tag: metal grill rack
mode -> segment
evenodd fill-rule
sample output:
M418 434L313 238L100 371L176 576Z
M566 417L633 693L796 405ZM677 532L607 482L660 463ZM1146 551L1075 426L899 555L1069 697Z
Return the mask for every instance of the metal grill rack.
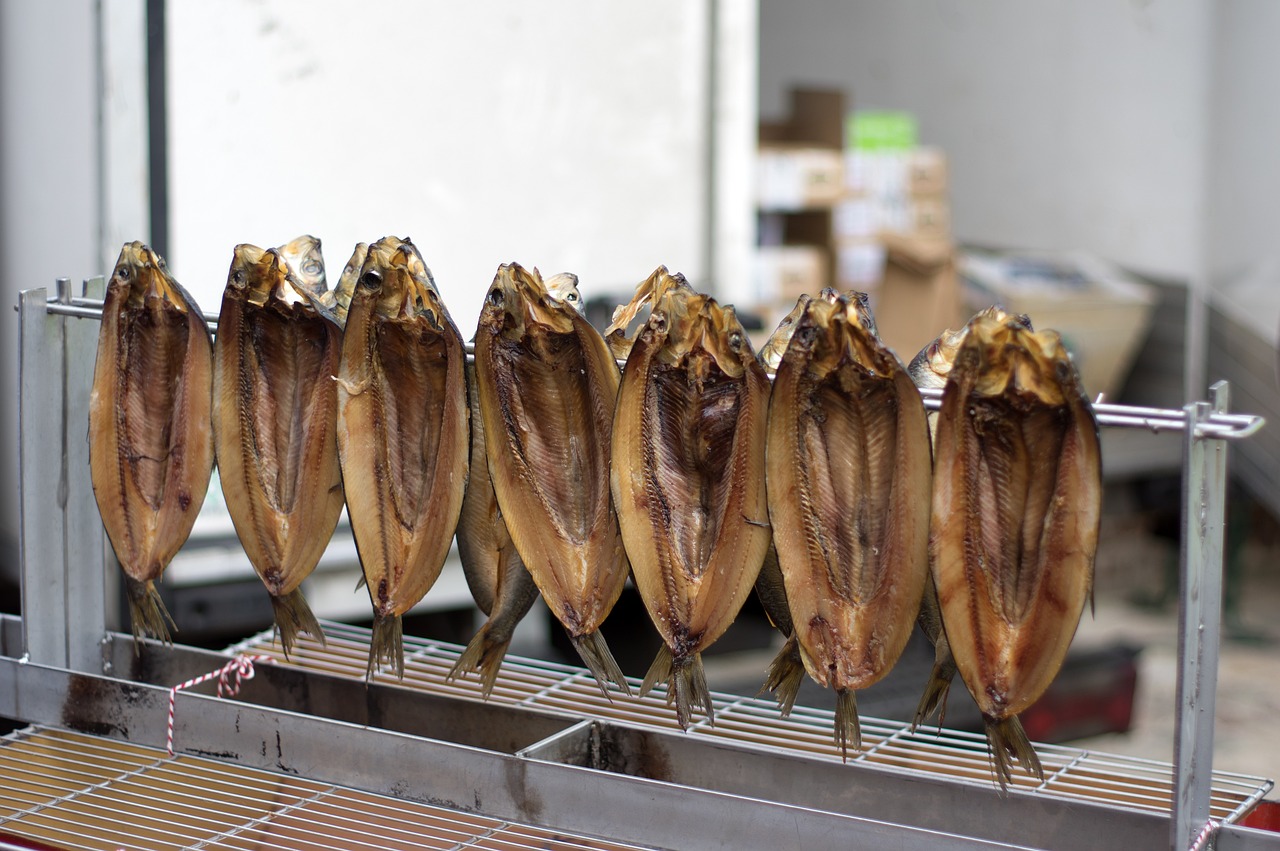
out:
M453 820L608 838L588 847L733 848L753 847L951 849L990 848L1187 848L1208 818L1221 821L1213 838L1217 849L1279 849L1280 837L1232 823L1273 786L1271 780L1211 772L1227 445L1261 428L1261 418L1228 414L1226 385L1215 385L1208 401L1173 410L1096 405L1102 426L1180 432L1183 438L1184 506L1178 738L1173 766L1059 747L1039 746L1048 779L1041 785L1020 777L1005 796L993 787L981 737L950 731L911 733L899 723L864 720L865 749L843 765L830 744L831 714L802 708L784 721L769 703L717 694L716 724L677 733L662 699L605 701L585 671L528 660L508 659L491 702L478 702L474 683L444 681L457 647L406 640L405 683L363 682L368 633L332 624L326 649L305 642L291 660L261 665L236 700L211 697L209 686L185 691L177 698L177 758L149 755L146 774L188 765L270 778L310 802L337 796L388 796L411 807L442 806ZM0 715L37 726L0 747L0 757L28 741L57 735L87 753L162 744L171 686L225 664L223 654L132 641L105 628L105 541L90 488L84 432L97 329L104 281L97 277L78 298L62 279L52 300L43 289L22 292L20 391L23 618L0 617ZM0 829L64 815L106 788L92 778L81 792L28 803L20 813L0 816ZM265 635L234 649L280 657ZM217 807L191 804L178 819L200 824ZM282 835L265 847L325 847ZM152 816L173 812L166 797L151 804ZM286 806L269 821L284 824L298 808ZM0 782L0 803L13 797L12 787ZM108 787L134 782L128 769ZM937 393L924 395L927 408L937 408ZM486 847L472 839L446 847ZM196 840L180 847L219 847Z
M630 851L641 846L602 841L473 814L371 794L296 777L189 756L168 757L164 750L34 726L0 740L0 846L9 838L35 840L67 849L141 849L147 851L190 848L259 851L304 847L316 851L392 851L485 849L489 851Z

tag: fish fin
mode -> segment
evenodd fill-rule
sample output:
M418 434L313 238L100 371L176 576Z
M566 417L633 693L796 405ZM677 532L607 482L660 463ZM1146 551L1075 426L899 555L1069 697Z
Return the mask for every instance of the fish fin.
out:
M993 768L1002 793L1006 793L1012 778L1012 761L1018 762L1027 773L1043 783L1044 778L1043 769L1019 719L1015 716L1004 719L996 719L984 716L985 729L989 745Z
M769 666L765 683L760 692L771 691L779 705L779 710L782 717L788 717L794 706L804 677L805 671L799 652L799 646L796 638L793 634L786 641L780 651Z
M371 681L376 670L388 666L397 679L403 679L404 665L402 635L402 620L400 615L389 615L376 613L373 621L366 680Z
M172 644L170 626L175 632L177 628L152 580L140 582L126 575L124 576L131 619L131 626L134 639L135 654L140 652L140 642L144 637L151 636L167 644Z
M511 637L503 640L494 637L486 624L471 640L446 676L446 680L452 680L468 672L478 672L480 676L481 692L482 697L487 700L490 696L503 660L510 645Z
M363 588L367 587L367 579L362 572L358 578L357 582L353 590L357 592Z
M675 706L678 724L687 731L694 707L701 707L706 715L709 724L714 726L714 709L707 683L700 653L695 653L691 656L676 660L668 647L664 645L659 651L645 678L640 694L645 695L660 682L667 682L667 704Z
M631 690L626 678L614 658L602 634L598 630L580 635L570 635L571 642L596 680L604 696L611 700L608 690L608 684L612 681L626 696L631 697Z
M660 648L643 681L639 691L639 696L643 697L650 693L658 683L666 683L671 677L673 658L669 648L664 643Z
M324 645L325 641L324 634L299 588L283 596L270 595L274 619L286 660L296 640L299 632L305 632Z
M935 661L928 681L911 724L911 731L915 732L918 726L924 723L937 711L939 717L939 727L941 727L945 718L946 704L951 684L956 673L956 668L953 658L946 661Z
M837 693L834 732L835 740L841 751L842 760L847 761L849 745L852 741L854 751L861 750L861 731L854 689L838 689Z

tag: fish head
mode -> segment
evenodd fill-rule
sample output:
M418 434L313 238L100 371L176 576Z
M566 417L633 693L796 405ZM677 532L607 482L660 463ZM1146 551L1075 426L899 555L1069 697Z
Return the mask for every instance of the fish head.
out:
M304 234L277 248L299 284L317 296L327 293L327 280L320 239L308 234Z
M515 262L501 265L486 296L480 319L480 325L509 339L520 339L539 331L561 334L570 333L574 330L573 315L578 312L570 303L558 300L549 293L546 285L537 269L527 270Z
M1027 331L1033 330L1030 318L1025 314L1010 314L996 304L976 313L967 325L957 330L947 329L918 353L908 366L908 372L917 387L940 389L945 385L961 346L970 327L980 320L998 323L1010 323Z
M877 325L871 309L869 293L855 290L850 290L844 293L844 298L849 302L852 308L857 314L859 325L874 338L879 339Z
M653 308L664 294L672 290L684 289L693 292L682 273L670 273L665 265L660 265L652 274L638 285L632 298L626 305L620 305L615 308L610 325L606 328L604 336L615 356L621 358L626 357L636 336L627 337L627 331L646 307Z
M694 377L708 375L712 367L716 367L730 378L740 378L746 370L748 361L754 361L756 356L732 305L720 305L710 296L698 293L686 285L667 289L657 302L642 334L661 340L657 355L659 361L672 366L680 365Z
M822 371L837 368L843 361L856 363L874 372L888 373L893 367L893 356L879 344L874 328L874 321L868 322L865 304L842 294L833 302L823 298L812 300L805 308L796 322L790 343L783 357L789 361L796 360Z
M568 272L561 272L546 278L545 285L549 296L553 299L567 304L572 307L580 314L584 314L585 306L578 285L578 276Z
M418 249L410 240L387 237L367 247L357 282L352 290L351 303L368 302L371 314L383 320L411 319L424 316L438 329L442 326L443 306L433 278Z
M973 363L977 377L974 389L979 395L996 396L1013 393L1034 398L1047 405L1056 406L1066 404L1066 389L1075 386L1074 369L1069 353L1057 332L1050 330L1036 332L1029 329L1024 317L1007 314L1002 311L997 314L983 312L971 321L957 357L957 362Z
M108 288L127 291L127 305L136 308L157 300L171 303L186 311L187 300L179 291L178 284L170 274L164 260L149 246L139 241L132 241L123 246L111 276Z
M807 294L801 294L790 312L781 319L773 332L759 352L759 358L765 369L771 373L775 372L780 363L797 325L796 324L813 298ZM836 295L835 291L826 287L820 294L820 298L826 298L827 294Z

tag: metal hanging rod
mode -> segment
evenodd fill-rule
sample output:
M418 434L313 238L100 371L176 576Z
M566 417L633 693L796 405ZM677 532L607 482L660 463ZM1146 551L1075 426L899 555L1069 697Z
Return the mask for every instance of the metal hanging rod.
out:
M1154 433L1185 431L1188 420L1186 410L1138 407L1095 402L1093 408L1100 426L1146 429ZM1250 436L1263 427L1265 419L1261 416L1215 412L1195 424L1196 437L1230 440L1242 439ZM70 296L68 291L48 300L48 313L84 318L101 320L103 300ZM940 409L942 393L941 389L921 388L920 392L927 410ZM216 332L218 315L204 312L203 316L211 331ZM468 361L474 362L474 345L468 342L464 346ZM620 368L626 360L618 360Z

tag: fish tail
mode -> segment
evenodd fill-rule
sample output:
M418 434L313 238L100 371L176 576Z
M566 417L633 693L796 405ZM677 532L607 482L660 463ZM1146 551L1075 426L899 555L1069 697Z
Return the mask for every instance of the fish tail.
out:
M140 640L149 635L167 644L172 644L170 626L175 632L177 628L152 580L138 581L126 575L124 576L131 619L131 627L135 642L135 653L140 652Z
M631 690L626 678L613 656L602 634L598 630L578 635L571 635L570 640L584 662L595 678L604 696L611 699L608 690L608 684L613 682L626 696L631 697Z
M783 718L788 717L794 706L805 672L796 637L792 635L786 641L778 654L770 664L765 682L760 693L767 691L772 692L779 705L780 714Z
M664 645L659 651L645 678L641 691L642 696L659 683L664 681L668 684L667 704L675 706L678 722L682 729L687 729L694 709L700 706L706 715L709 724L714 725L714 710L700 653L678 659L674 658L669 648Z
M842 760L847 761L849 745L852 741L854 751L861 750L861 732L855 694L853 689L838 689L837 694L834 731L835 740L841 751Z
M318 622L299 588L283 596L270 595L274 619L286 660L296 640L299 632L304 632L317 639L323 646L325 639Z
M1026 772L1042 782L1044 778L1042 766L1017 716L1001 719L984 716L985 729L991 753L993 769L1002 791L1007 793L1007 788L1012 779L1012 761L1018 762Z
M482 697L487 700L490 696L502 663L510 644L511 635L504 640L494 634L486 623L471 640L446 676L446 680L452 680L465 673L474 671L479 673Z
M930 677L911 724L912 733L936 712L939 716L940 728L945 718L946 703L952 681L957 670L953 658L946 661L936 661L931 671Z
M376 613L373 622L366 679L371 680L376 669L388 666L398 679L403 679L404 665L402 637L402 620L400 615Z

